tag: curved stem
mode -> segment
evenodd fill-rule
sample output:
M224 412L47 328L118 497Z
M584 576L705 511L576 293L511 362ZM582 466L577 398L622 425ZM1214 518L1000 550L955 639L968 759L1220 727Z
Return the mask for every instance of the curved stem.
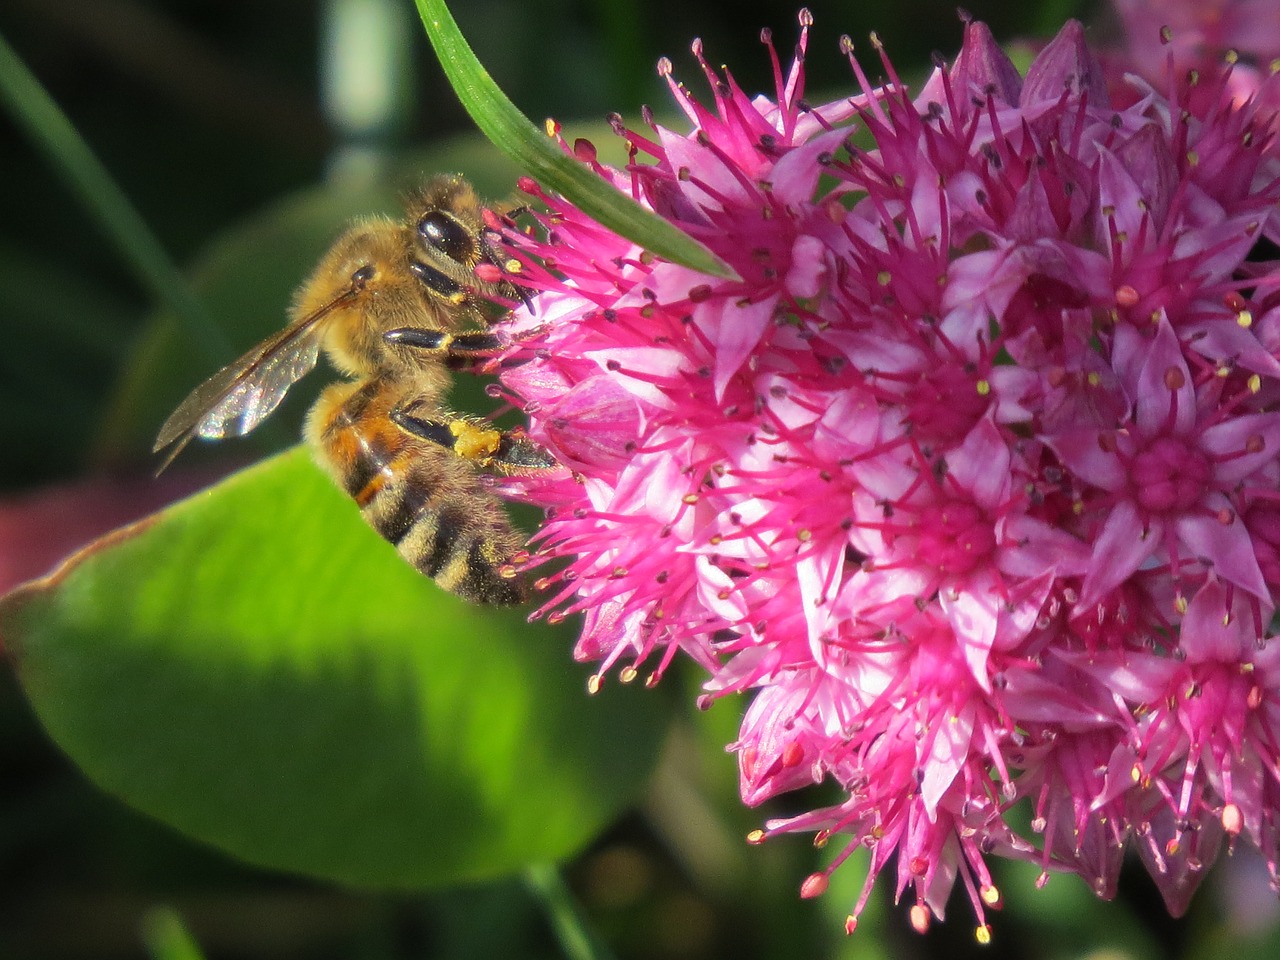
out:
M568 960L614 960L613 955L589 929L574 897L555 866L546 864L528 866L524 873L525 885L541 904L565 955Z

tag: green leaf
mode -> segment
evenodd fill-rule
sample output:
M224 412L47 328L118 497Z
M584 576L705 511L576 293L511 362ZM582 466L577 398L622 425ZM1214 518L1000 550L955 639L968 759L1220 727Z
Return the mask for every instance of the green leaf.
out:
M357 509L296 449L104 539L76 556L50 578L29 585L0 603L0 629L30 701L52 737L98 784L148 814L255 864L379 888L419 888L508 873L532 862L564 858L585 844L636 795L653 764L665 722L657 694L619 687L588 698L584 673L568 663L573 631L524 623L526 611L468 607L410 568L359 519Z
M665 259L717 277L737 278L732 268L691 237L612 187L582 164L565 155L560 148L530 122L501 91L476 58L451 15L444 0L415 0L429 39L460 101L488 139L543 185L561 193L597 222Z

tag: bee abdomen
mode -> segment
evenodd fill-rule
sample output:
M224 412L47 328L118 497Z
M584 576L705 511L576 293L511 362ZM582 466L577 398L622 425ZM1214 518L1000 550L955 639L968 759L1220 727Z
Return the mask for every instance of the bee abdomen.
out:
M374 529L397 548L405 560L447 590L475 603L512 604L525 600L525 592L511 565L520 543L507 524L500 505L474 489L458 490L449 470L431 471L431 461L417 459L397 482L381 484L362 507L362 513Z
M525 600L527 591L511 565L523 546L498 499L479 486L471 466L448 449L409 435L394 424L388 414L396 395L390 384L376 379L361 383L336 385L325 392L313 411L308 433L322 460L344 491L358 504L364 519L414 567L436 581L440 586L474 603L513 604Z

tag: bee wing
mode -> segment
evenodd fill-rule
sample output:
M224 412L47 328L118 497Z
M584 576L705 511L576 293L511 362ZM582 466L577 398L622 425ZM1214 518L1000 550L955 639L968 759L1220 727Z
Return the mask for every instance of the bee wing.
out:
M295 332L291 329L260 344L240 358L223 368L191 392L162 426L153 449L157 451L185 436L213 439L247 434L275 409L291 385L313 368L317 360L319 343L310 331Z
M243 435L252 430L276 408L291 385L315 366L319 347L313 322L291 327L255 347L239 359L223 368L191 392L162 425L153 448L153 453L173 444L173 448L157 472L164 470L193 437L218 438Z
M157 472L162 472L194 436L213 439L247 434L276 408L292 384L315 367L319 346L319 322L337 308L347 306L358 300L372 274L372 267L359 268L352 276L350 286L328 302L256 346L242 357L223 368L195 389L163 423L152 452L174 445Z

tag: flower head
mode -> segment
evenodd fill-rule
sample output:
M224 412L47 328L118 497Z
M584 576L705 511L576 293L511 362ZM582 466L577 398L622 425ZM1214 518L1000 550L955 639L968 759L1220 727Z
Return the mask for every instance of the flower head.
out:
M872 855L867 888L896 855L897 892L914 897L913 923L924 927L960 881L981 923L1000 902L986 859L1008 855L1083 874L1103 897L1113 892L1124 842L1133 837L1174 910L1180 910L1225 838L1256 842L1276 872L1280 680L1265 633L1277 594L1280 274L1265 252L1277 239L1276 148L1255 102L1234 103L1219 77L1215 105L1194 113L1141 84L1129 107L1114 106L1078 23L1069 23L1021 77L980 22L967 24L962 52L911 95L875 43L888 84L873 86L846 37L841 44L862 92L821 106L803 99L809 15L802 14L797 59L784 71L766 35L776 77L772 97L752 97L693 50L712 91L704 105L660 65L693 132L615 124L632 157L623 171L601 166L588 144L563 145L610 182L702 242L737 271L734 280L713 279L653 257L527 180L522 186L545 205L544 234L507 237L534 304L512 314L503 388L565 471L513 482L513 491L550 509L535 543L547 616L584 615L579 659L655 682L681 650L707 670L706 699L751 693L737 743L743 800L750 804L823 780L841 786L841 803L766 825L755 839L802 830ZM1006 814L1024 798L1033 808L1033 836L1018 836ZM828 870L805 881L806 896L823 891Z

